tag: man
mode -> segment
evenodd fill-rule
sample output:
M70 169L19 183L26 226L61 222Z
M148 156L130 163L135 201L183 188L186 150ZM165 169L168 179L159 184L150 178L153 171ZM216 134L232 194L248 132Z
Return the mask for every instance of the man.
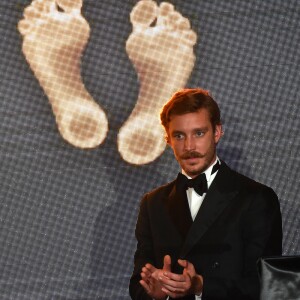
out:
M282 255L282 228L280 208L277 196L273 190L232 170L216 156L216 147L223 134L218 105L206 90L198 89L186 89L176 93L164 107L161 113L161 120L166 132L167 142L172 148L182 170L177 179L145 195L141 202L140 210L136 227L137 249L135 255L135 264L129 287L131 298L136 300L161 299L244 300L249 299L254 300L259 299L259 280L256 268L256 261L263 256Z

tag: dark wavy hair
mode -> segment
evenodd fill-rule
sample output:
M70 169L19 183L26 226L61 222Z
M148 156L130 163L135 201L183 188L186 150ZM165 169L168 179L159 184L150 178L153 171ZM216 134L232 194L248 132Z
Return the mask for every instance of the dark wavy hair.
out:
M176 92L164 106L160 114L161 123L165 129L166 133L167 133L171 116L176 115L182 115L187 113L196 112L201 109L205 109L208 111L213 129L214 131L217 125L222 125L221 120L220 110L218 105L212 97L208 91L200 88L195 88L193 89L183 89Z

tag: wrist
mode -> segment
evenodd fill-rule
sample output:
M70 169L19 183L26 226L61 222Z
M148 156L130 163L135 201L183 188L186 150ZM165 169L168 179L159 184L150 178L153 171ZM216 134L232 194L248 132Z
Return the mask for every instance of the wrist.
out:
M196 274L194 278L194 293L196 296L200 296L202 295L203 287L203 277L200 275Z

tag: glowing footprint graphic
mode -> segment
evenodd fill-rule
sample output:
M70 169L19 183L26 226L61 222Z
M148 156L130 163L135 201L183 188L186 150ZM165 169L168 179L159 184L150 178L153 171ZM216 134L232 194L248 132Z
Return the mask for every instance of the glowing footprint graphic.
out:
M129 16L133 26L133 30L126 43L126 51L136 70L140 81L140 90L136 106L128 119L120 130L118 137L118 145L119 151L124 160L130 163L139 165L151 162L161 155L165 148L164 132L160 124L159 113L163 105L176 90L185 86L193 68L195 61L195 57L193 51L193 47L196 42L197 37L195 32L191 30L190 22L174 9L173 5L163 2L158 6L153 0L143 0L138 2Z
M92 148L97 146L102 143L106 136L108 129L108 124L106 116L104 112L95 102L85 88L80 73L81 55L87 43L90 33L90 26L81 14L82 0L34 0L24 11L24 18L18 23L18 28L23 37L23 41L22 50L31 68L43 89L48 97L55 115L58 128L63 138L76 147L83 148Z

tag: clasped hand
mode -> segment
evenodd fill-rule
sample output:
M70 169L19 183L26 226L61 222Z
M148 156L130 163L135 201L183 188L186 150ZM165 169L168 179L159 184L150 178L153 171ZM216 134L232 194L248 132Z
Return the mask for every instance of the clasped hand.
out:
M157 300L162 300L169 296L173 298L177 298L193 294L199 295L202 293L203 283L203 277L197 274L194 267L192 263L191 263L186 260L178 260L179 265L183 267L183 273L181 274L171 273L171 258L168 254L164 258L164 263L162 269L158 269L149 263L148 263L142 268L140 284L142 285L148 294L148 295Z

